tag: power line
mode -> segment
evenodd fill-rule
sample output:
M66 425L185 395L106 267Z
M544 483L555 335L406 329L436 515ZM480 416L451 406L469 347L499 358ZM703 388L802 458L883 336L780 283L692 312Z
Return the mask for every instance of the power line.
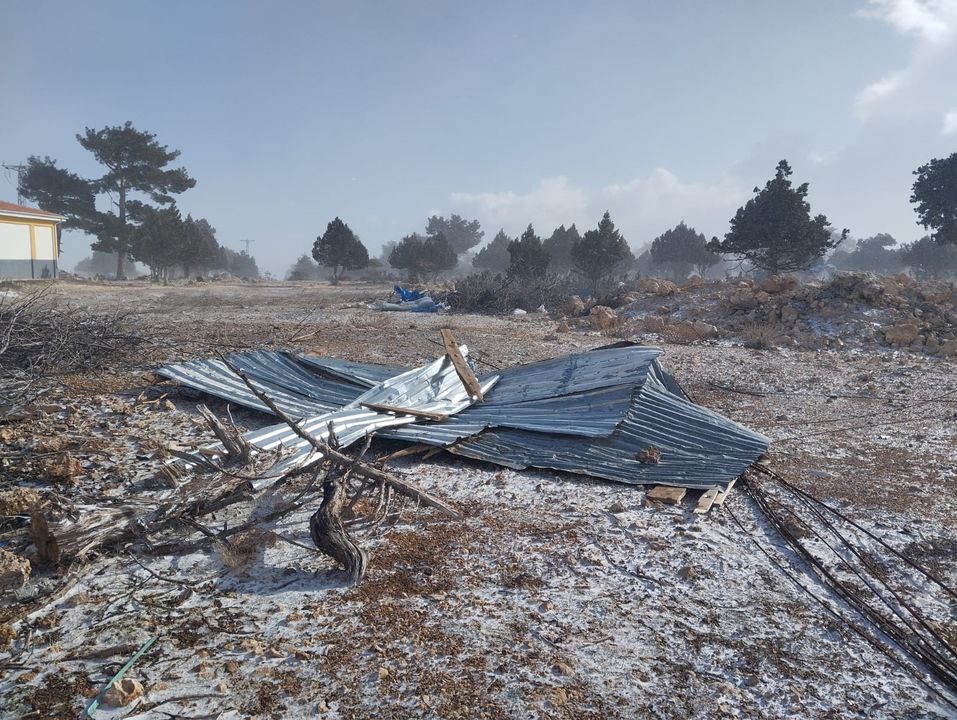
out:
M249 247L251 243L255 242L255 240L248 239L244 239L240 241L240 243L245 245L245 252L248 256L249 254Z

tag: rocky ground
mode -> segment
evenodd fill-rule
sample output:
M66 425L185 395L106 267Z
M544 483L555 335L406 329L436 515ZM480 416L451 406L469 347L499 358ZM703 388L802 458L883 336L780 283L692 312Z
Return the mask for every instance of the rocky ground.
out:
M777 347L810 350L904 348L940 357L957 357L957 285L953 282L916 282L907 275L877 276L867 273L841 273L828 280L801 283L793 276L774 276L763 280L707 281L695 276L680 286L670 281L651 278L638 281L634 288L624 288L615 301L615 309L573 299L565 310L574 317L586 317L591 325L600 329L623 327L625 332L642 333L676 343L722 338L758 349Z
M539 471L515 472L442 455L394 462L397 472L465 510L465 520L449 520L406 504L387 526L362 538L373 556L368 577L358 588L346 587L329 560L292 545L264 543L241 558L207 546L172 555L104 553L68 568L32 567L29 581L0 607L0 717L76 717L98 688L149 638L159 638L130 671L129 704L96 711L102 718L239 717L949 717L947 704L831 616L773 562L800 569L748 496L735 489L724 506L702 516L692 513L696 497L676 506L649 504L642 489ZM368 285L212 284L160 288L139 284L60 284L59 299L99 311L131 307L151 339L132 360L60 379L55 391L0 428L0 508L7 530L21 524L31 502L61 498L88 506L133 498L148 503L163 448L197 446L212 439L194 410L198 395L154 380L149 371L163 362L245 348L279 347L358 360L416 365L439 354L438 327L450 326L480 362L500 367L595 347L617 338L638 338L665 348L664 364L696 400L772 437L771 468L843 510L899 550L957 585L957 441L957 366L946 349L954 334L954 287L914 285L899 279L864 279L849 285L758 287L714 283L680 289L644 282L602 328L593 307L504 317L388 314L366 309L389 288ZM923 584L909 590L947 633L957 624L957 609ZM308 543L308 507L263 526ZM216 527L263 516L278 497L217 515ZM666 329L697 322L716 328L702 335ZM265 419L241 411L235 421L253 428ZM802 573L809 590L825 598L827 591Z

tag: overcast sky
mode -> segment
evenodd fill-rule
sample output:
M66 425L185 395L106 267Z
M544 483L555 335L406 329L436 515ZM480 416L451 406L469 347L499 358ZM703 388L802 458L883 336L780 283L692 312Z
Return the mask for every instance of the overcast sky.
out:
M222 243L236 249L248 237L261 268L281 275L336 215L343 218L375 254L383 243L422 228L428 214L455 212L481 220L488 241L500 227L516 235L531 221L543 236L561 223L592 227L606 208L635 249L683 219L708 236L723 234L735 209L769 178L781 157L790 160L796 182L810 181L812 209L859 238L885 231L906 242L922 235L908 198L914 168L930 159L957 152L957 0L844 0L684 2L385 1L373 2L127 2L0 0L4 29L0 46L0 159L7 163L47 154L69 169L92 178L99 169L74 138L78 131L131 121L176 150L198 185L178 198L183 210L209 219ZM67 267L88 253L89 237L68 234L63 261ZM0 199L15 201L15 184L0 175Z

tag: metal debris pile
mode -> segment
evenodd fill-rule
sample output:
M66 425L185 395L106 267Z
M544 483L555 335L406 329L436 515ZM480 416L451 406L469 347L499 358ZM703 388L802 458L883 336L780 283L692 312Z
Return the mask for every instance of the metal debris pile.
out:
M274 414L249 383L269 397L277 409L326 442L333 438L343 447L367 435L443 449L451 453L516 469L545 468L631 484L652 484L723 492L769 448L767 438L691 401L660 363L661 349L631 345L594 350L511 368L475 379L465 362L453 362L454 352L418 369L359 363L310 355L262 351L235 354L226 359L200 359L161 368L159 375L246 408ZM275 477L310 461L317 451L285 422L249 433L245 440L262 451L285 447L292 450L269 475ZM468 348L461 346L461 359L468 356ZM446 349L455 350L447 335Z

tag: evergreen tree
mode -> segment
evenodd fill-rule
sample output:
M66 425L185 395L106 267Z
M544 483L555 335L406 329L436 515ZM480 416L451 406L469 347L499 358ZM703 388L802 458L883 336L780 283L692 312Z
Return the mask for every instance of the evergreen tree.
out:
M507 249L510 256L508 271L508 276L526 279L545 277L550 260L542 241L534 232L533 227L530 223L526 230L519 239L510 242Z
M864 239L858 241L855 249L842 260L844 267L878 273L889 273L900 272L902 265L899 250L895 249L896 241L890 234L881 233L872 237ZM836 262L833 254L830 262Z
M453 213L449 219L438 216L428 217L426 231L428 237L442 235L452 248L456 255L460 255L479 244L484 234L477 220L468 221Z
M574 269L574 261L572 255L572 249L576 243L581 241L581 237L574 223L568 228L562 225L555 229L550 237L544 241L544 247L550 258L550 269L555 272L566 272Z
M124 260L132 245L133 229L129 221L129 197L132 192L142 193L159 205L167 205L173 202L172 194L178 194L194 186L195 182L183 168L167 169L168 165L180 155L179 151L172 151L157 142L155 134L136 130L129 121L122 126L107 127L100 130L86 128L84 134L76 136L81 145L92 153L98 162L106 167L107 172L92 184L98 191L109 193L111 198L115 198L117 213L110 212L98 215L97 241L92 245L92 249L117 253L117 279L124 276Z
M318 276L318 265L304 252L297 260L287 273L287 280L299 281L316 280Z
M394 268L406 270L411 281L417 281L423 279L433 279L440 273L450 270L456 266L457 256L454 250L442 234L424 237L415 232L401 239L392 251L389 258L389 264Z
M764 190L754 189L756 195L738 210L731 222L730 230L721 241L714 237L708 244L708 249L713 252L745 259L770 274L806 269L847 236L847 229L837 239L830 231L831 226L824 215L820 214L812 218L806 198L808 191L807 182L793 189L790 179L792 171L785 159L777 165L775 177L767 182Z
M46 157L41 160L36 155L28 158L26 171L20 176L18 191L22 196L33 202L41 209L59 214L65 217L66 221L57 225L58 241L60 232L67 229L76 229L86 231L94 230L98 225L99 214L95 208L95 190L92 183L66 170L56 166L56 161Z
M492 241L477 253L472 262L474 267L487 269L496 272L504 272L510 266L509 245L513 240L501 228Z
M131 255L134 260L144 263L150 268L151 276L154 280L168 279L171 268L180 262L181 245L186 233L184 222L174 202L170 207L158 208L147 206L139 209L138 214L139 223L133 229L131 240Z
M669 266L676 281L685 279L693 267L701 276L710 267L720 262L720 258L707 249L707 241L704 235L697 232L682 221L674 228L667 231L653 240L650 250L651 257L655 264Z
M957 246L949 243L944 244L934 241L931 236L925 236L919 240L903 246L900 254L901 262L912 270L917 277L925 279L932 278L942 278L957 274Z
M615 272L621 270L624 265L633 261L633 255L626 241L615 227L608 211L606 211L596 229L585 232L581 239L573 245L571 254L577 271L591 282L593 290L597 290L606 279Z
M919 167L914 173L918 178L914 183L910 202L917 205L918 223L926 229L932 229L931 238L940 244L957 244L957 152L944 159L933 159L927 164Z
M369 263L369 256L366 248L355 234L340 218L336 217L327 226L326 232L317 238L314 244L312 252L313 258L322 266L332 268L332 279L334 283L339 281L346 270L365 268Z

